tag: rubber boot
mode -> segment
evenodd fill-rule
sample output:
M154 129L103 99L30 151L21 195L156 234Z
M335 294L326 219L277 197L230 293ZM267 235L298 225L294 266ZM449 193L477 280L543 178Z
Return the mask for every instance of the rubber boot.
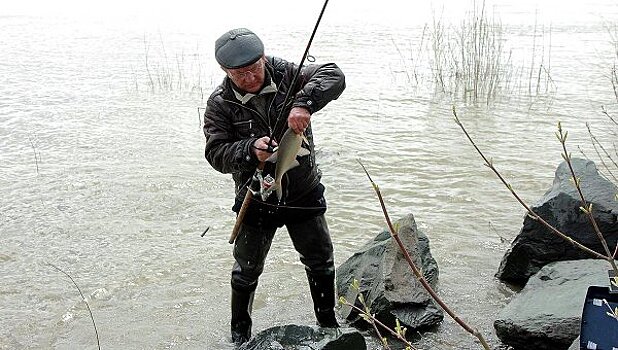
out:
M320 327L335 328L339 327L335 314L334 308L335 306L335 295L334 274L318 275L307 272L310 289L314 305L314 310L316 317L317 323Z
M231 328L232 342L237 345L241 345L249 340L251 336L251 325L252 327L251 313L254 295L254 292L245 292L236 290L232 287L231 310Z

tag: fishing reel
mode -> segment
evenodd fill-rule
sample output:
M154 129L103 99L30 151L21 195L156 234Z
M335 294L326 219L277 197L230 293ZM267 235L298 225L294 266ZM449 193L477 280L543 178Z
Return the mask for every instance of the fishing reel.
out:
M272 192L272 186L275 182L275 179L269 174L263 177L263 170L259 169L253 174L252 181L248 189L251 193L255 196L259 195L261 197L262 201L266 201Z

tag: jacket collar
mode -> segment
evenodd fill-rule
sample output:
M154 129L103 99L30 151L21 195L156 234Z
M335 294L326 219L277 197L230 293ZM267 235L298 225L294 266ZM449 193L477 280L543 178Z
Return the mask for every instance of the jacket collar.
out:
M271 93L277 93L277 86L275 82L271 78L270 72L266 68L265 80L263 88L259 92L255 93L245 93L237 89L237 88L230 79L232 90L236 99L244 105L254 97L260 95Z

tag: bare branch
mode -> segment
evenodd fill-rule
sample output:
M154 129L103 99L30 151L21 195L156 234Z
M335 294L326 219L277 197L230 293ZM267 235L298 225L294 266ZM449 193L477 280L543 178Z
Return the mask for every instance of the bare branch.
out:
M611 171L609 166L605 163L604 158L600 153L598 149L599 148L602 150L606 157L610 160L614 167L618 168L618 164L614 160L609 152L605 148L603 145L596 137L592 132L589 124L587 121L586 125L589 135L591 138L591 142L596 153L602 164L613 179L618 183L618 179L616 177Z
M347 306L351 307L359 313L364 315L366 317L365 320L372 325L380 338L381 340L382 338L379 331L376 326L376 325L381 327L386 330L392 335L404 343L413 350L415 349L409 341L405 337L398 333L393 330L378 320L375 316L364 310L341 298L340 299L340 303Z
M453 112L455 120L473 146L489 167L500 180L504 184L514 197L526 210L529 216L543 225L549 230L574 246L584 251L597 258L601 259L608 260L608 256L603 255L585 246L563 233L547 222L532 210L519 196L513 189L512 187L502 176L486 157L478 147L465 128L459 119L456 113L455 107L453 106ZM557 134L556 136L560 139L566 140L568 133L563 134ZM568 156L563 154L563 157Z
M490 350L489 345L479 331L471 327L456 315L436 293L427 281L412 259L409 253L397 233L390 220L381 194L378 186L374 183L369 174L359 159L358 163L362 166L378 197L386 220L388 225L391 236L396 242L405 259L410 267L413 273L424 288L430 295L435 302L439 304L442 309L456 322L465 330L477 338L486 350Z
M70 279L73 284L77 289L82 299L86 306L93 324L97 341L97 345L99 350L101 349L100 344L100 342L98 332L93 314L89 305L80 288L74 280L68 273L56 266L50 263L47 263L47 264L65 275Z
M566 147L566 136L568 132L563 134L560 121L558 124L559 135L564 135L560 142L561 142L566 161L570 171L573 181L578 192L582 203L582 210L587 216L596 234L604 249L606 254L605 258L610 264L618 277L618 268L609 249L607 242L600 230L592 212L592 203L587 203L580 185L581 180L577 176L572 166L571 159Z

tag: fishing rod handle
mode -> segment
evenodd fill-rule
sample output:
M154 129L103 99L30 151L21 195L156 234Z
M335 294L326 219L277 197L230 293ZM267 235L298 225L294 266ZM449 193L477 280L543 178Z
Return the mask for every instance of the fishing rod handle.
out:
M234 243L239 233L240 229L243 220L249 204L252 198L252 192L248 189L240 209L237 216L236 221L229 240L229 243L232 244Z
M232 233L229 240L229 244L233 244L235 241L239 233L245 215L252 198L253 194L249 188L248 188L240 209L239 210L234 227L233 228ZM263 170L264 166L265 166L265 162L260 162L255 172Z

